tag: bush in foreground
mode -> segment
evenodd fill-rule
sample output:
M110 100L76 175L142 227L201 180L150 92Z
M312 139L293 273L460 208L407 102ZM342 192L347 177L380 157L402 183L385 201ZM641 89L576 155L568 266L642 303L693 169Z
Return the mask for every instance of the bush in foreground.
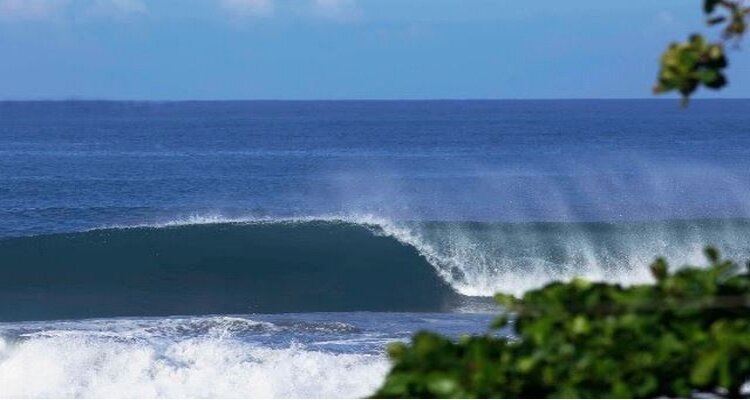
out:
M388 351L395 365L374 397L408 397L412 398L449 397L473 398L502 397L518 398L563 397L687 397L699 395L739 397L743 386L750 378L750 268L741 268L733 262L721 260L717 252L710 248L705 251L711 264L708 268L686 267L672 273L664 260L658 259L651 267L656 283L628 287L612 284L575 280L569 283L552 283L543 288L528 292L521 299L501 294L495 297L506 312L496 320L493 329L512 326L515 338L502 338L495 332L476 337L465 337L456 342L433 333L423 332L416 334L410 344L392 344Z

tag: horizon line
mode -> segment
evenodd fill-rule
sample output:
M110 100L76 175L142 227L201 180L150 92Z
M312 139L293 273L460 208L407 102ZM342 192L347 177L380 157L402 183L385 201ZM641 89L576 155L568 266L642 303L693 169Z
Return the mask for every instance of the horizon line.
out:
M161 103L200 102L432 102L495 101L641 101L645 100L662 101L674 101L680 99L676 97L653 97L624 97L620 98L612 97L531 98L412 98L341 98L327 99L323 98L277 99L273 98L221 99L129 99L107 98L79 98L73 97L69 98L9 99L0 99L0 103L45 102L108 102ZM722 97L718 98L694 98L689 101L717 101L750 100L750 97Z

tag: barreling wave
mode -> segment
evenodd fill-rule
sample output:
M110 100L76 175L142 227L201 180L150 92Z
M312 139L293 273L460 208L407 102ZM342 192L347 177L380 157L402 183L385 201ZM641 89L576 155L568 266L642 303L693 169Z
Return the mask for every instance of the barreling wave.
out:
M460 297L434 273L429 263L414 249L385 236L374 236L368 228L357 224L328 221L291 222L283 221L278 223L193 223L175 226L119 228L8 239L0 241L0 259L3 263L3 277L0 281L0 318L6 320L74 318L105 316L204 314L226 314L325 311L438 311L453 307Z
M750 220L691 220L633 223L515 223L459 222L396 222L371 216L325 217L286 219L227 220L212 216L191 218L152 226L116 227L75 233L44 235L0 240L3 277L0 281L0 320L22 320L105 316L324 311L439 311L459 309L497 291L519 293L555 280L579 276L628 284L649 281L648 265L657 255L666 256L675 264L702 263L701 249L708 244L719 246L731 256L743 258L750 254Z

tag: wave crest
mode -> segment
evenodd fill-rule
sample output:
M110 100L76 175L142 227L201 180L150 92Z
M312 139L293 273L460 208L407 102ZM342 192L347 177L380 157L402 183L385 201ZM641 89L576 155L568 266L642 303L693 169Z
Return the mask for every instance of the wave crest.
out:
M0 240L0 257L8 263L9 274L0 284L0 315L3 319L56 318L122 315L237 314L251 312L362 311L434 311L455 310L472 301L466 297L488 297L499 291L517 294L555 280L566 280L576 277L630 284L650 281L648 266L656 256L665 256L675 265L703 263L702 247L715 244L731 257L741 259L750 254L750 220L690 220L626 223L499 223L477 222L399 222L367 214L285 218L224 218L215 215L199 216L152 225L111 228L71 234L61 234ZM81 314L81 310L93 310L91 315Z

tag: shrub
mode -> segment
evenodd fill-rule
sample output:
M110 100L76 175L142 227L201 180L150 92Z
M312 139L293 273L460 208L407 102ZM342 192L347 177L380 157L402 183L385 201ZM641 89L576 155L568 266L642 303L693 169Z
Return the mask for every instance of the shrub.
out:
M565 397L686 397L700 395L740 397L743 384L750 379L750 275L748 270L743 271L733 262L721 260L717 252L710 248L705 251L711 265L706 268L686 267L671 273L664 259L659 259L650 267L656 283L624 287L618 284L594 283L579 279L566 283L552 283L543 288L528 292L521 298L500 294L495 297L505 311L486 335L460 338L457 342L433 333L418 332L409 344L398 343L389 346L389 354L394 364L384 383L373 397L456 397L467 398L508 397L514 398ZM514 327L514 338L501 337L496 329Z

